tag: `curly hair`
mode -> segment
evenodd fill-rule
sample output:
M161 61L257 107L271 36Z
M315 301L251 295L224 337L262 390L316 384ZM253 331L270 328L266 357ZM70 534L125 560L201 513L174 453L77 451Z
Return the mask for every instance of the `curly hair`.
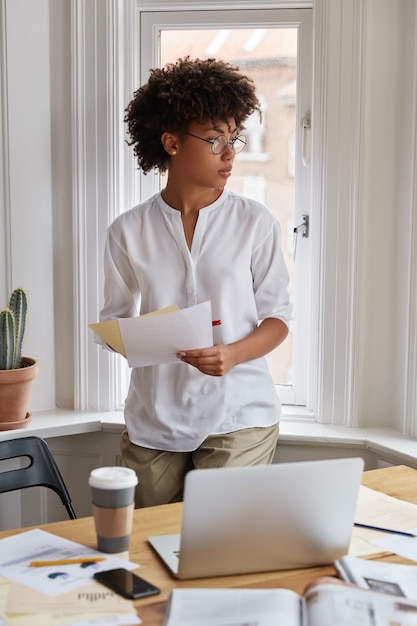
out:
M260 103L255 93L255 86L252 79L240 73L238 67L216 59L192 60L188 56L161 68L151 69L149 81L136 91L133 98L125 110L125 119L130 139L126 142L132 146L139 167L145 174L155 168L162 173L167 170L169 157L162 144L161 137L164 132L176 133L186 130L190 122L195 121L201 123L207 119L226 122L234 117L238 130L242 129L245 121L256 110L261 116Z

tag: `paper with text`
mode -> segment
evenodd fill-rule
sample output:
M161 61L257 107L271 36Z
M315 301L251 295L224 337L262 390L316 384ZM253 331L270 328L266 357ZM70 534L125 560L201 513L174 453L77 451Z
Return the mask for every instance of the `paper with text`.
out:
M172 591L169 602L167 616L164 626L333 626L417 626L417 602L413 600L342 584L320 584L318 577L316 584L312 584L302 597L287 589L221 589L207 588L203 589L177 588Z
M127 358L130 367L134 367L181 362L176 356L179 351L196 349L209 347L213 345L213 339L211 305L210 300L181 310L175 305L147 314L136 317L113 320L88 325L94 332L114 350Z
M14 582L10 584L6 607L6 613L44 613L63 612L67 613L94 612L118 614L126 612L131 613L133 609L133 601L124 598L104 586L94 581L75 590L56 596L51 596ZM26 598L22 606L22 597Z
M357 508L355 518L355 522L404 531L417 527L417 505L388 495L361 485L359 493ZM373 537L380 537L382 534L377 532Z
M409 531L417 526L417 505L393 497L361 485L360 489L355 517L355 522L404 531ZM373 540L378 538L385 539L387 534L377 530L354 527L352 531L352 538L348 555L357 557L375 554L380 554L385 551L392 551L382 543Z
M405 597L417 600L417 566L409 564L394 563L369 559L356 558L348 556L344 556L340 561L335 561L335 567L343 579L347 582L355 584L361 587L393 595Z
M208 301L185 309L167 313L163 315L143 316L119 320L120 330L128 361L129 367L139 367L151 365L173 363L182 363L176 356L178 351L210 347L213 343L211 303Z
M300 626L300 598L295 592L285 589L195 589L174 589L169 601L168 618L164 626L276 626L281 623L287 626Z
M81 605L78 611L75 606L72 611L67 611L66 605L59 606L59 598L65 597L61 595L55 599L45 596L46 602L56 603L55 607L45 608L44 612L28 612L26 601L29 591L30 595L38 593L24 587L24 595L20 594L20 612L10 612L8 605L8 599L12 589L15 584L4 578L0 577L0 626L47 626L98 626L129 626L138 625L142 622L137 615L133 605L130 611L120 611L120 604L117 611L109 611L108 608L102 610L95 606L88 609Z
M108 320L108 321L89 324L89 327L109 346L115 351L126 357L126 352L120 331L119 320ZM143 317L167 313L179 310L178 305L172 305L141 316L139 317Z
M33 529L0 540L0 575L4 577L49 595L53 596L76 589L91 582L95 572L121 567L131 570L137 568L136 564L113 555L102 553L77 543L62 538L39 529ZM96 557L106 557L104 561L96 562L92 564L62 565L39 567L30 567L30 562L36 560L57 560L86 557Z

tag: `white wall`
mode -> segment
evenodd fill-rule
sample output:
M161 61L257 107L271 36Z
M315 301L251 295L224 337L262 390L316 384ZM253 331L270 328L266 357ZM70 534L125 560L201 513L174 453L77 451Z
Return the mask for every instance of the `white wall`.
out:
M361 236L360 293L362 317L360 321L361 378L360 419L370 425L390 425L396 415L398 426L411 422L410 407L407 401L407 374L409 366L408 358L413 336L410 303L416 288L410 281L412 267L414 263L412 233L415 228L416 210L413 188L416 184L416 84L417 66L416 43L416 4L414 0L395 2L388 0L368 0L364 5L363 73L362 140L362 166L359 202Z
M316 278L320 285L317 294L317 318L311 326L318 329L318 349L311 366L318 372L312 391L318 421L351 426L391 426L409 434L415 434L416 413L415 386L416 352L416 308L409 305L416 299L416 281L411 279L416 260L412 238L415 231L416 207L416 145L417 8L414 0L391 2L387 0L316 0L314 4L313 149L313 206L311 219L313 256L319 258Z
M10 290L21 285L28 293L29 306L27 332L23 353L40 360L39 374L35 384L30 411L55 406L54 294L53 273L53 224L51 150L51 99L49 31L49 0L2 0L0 5L1 33L1 114L2 134L0 212L4 228L1 234L2 241L0 295L1 308L6 306Z
M74 264L73 249L73 201L71 172L73 160L71 127L72 123L71 64L71 3L66 0L49 0L50 36L51 108L52 203L53 207L53 255L55 318L55 329L54 336L56 357L60 361L55 373L57 405L64 408L73 408L74 380L74 309L73 288L74 284L73 269Z

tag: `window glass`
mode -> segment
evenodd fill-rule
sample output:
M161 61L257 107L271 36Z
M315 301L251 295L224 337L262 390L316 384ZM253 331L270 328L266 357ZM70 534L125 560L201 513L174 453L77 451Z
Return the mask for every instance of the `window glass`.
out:
M257 115L247 120L245 132L249 140L244 150L236 156L233 175L228 182L228 187L263 202L277 217L282 227L283 249L290 275L290 292L294 305L294 317L287 340L267 357L270 369L282 403L293 405L306 405L309 382L310 308L311 287L310 282L310 239L300 234L294 240L294 228L303 224L305 214L309 217L311 198L311 170L309 162L309 132L304 121L309 118L311 109L312 27L312 9L266 9L262 10L222 11L197 11L139 12L140 47L139 84L145 83L149 75L149 68L176 61L180 57L220 58L238 66L240 70L253 78L262 107L263 117L261 124ZM164 177L138 175L139 200L145 199L164 185Z
M202 58L213 56L233 63L254 80L262 107L262 123L256 113L248 119L245 130L249 142L244 150L236 156L232 177L228 181L229 188L264 203L279 219L283 234L283 250L292 280L293 274L292 238L288 236L294 222L294 155L293 143L296 121L297 47L298 28L286 28L214 29L160 30L160 64L164 65L186 55ZM292 329L285 342L267 357L274 382L281 385L291 385L293 368L293 345ZM290 290L293 297L293 283L291 279Z

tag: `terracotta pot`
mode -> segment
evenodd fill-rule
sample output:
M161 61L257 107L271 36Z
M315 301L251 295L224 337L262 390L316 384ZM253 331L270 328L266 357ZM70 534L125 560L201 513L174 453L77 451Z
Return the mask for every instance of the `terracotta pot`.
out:
M28 406L34 379L38 372L38 362L34 359L26 357L22 357L21 362L23 366L17 369L7 370L0 370L0 430L7 430L25 427L31 420L31 416L28 412Z

